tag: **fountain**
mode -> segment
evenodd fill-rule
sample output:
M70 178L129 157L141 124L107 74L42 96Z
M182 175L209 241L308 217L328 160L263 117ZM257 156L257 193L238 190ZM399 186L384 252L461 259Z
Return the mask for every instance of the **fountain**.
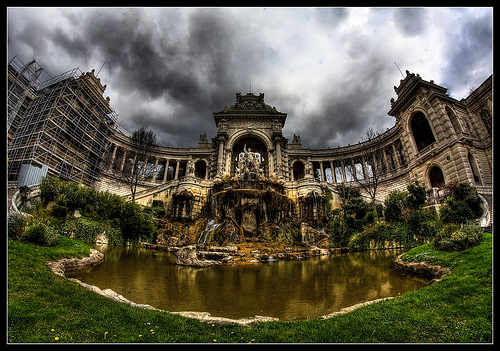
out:
M248 240L256 240L262 232L265 226L275 226L282 227L291 223L297 225L294 210L294 202L284 194L283 183L278 181L274 177L266 178L263 170L260 166L260 160L258 156L245 146L244 150L239 160L234 177L218 181L214 186L210 201L211 222L220 224L215 228L208 228L200 234L201 241L206 242L208 231L212 234L211 242L220 245L224 244L228 241L235 242L242 242ZM219 235L215 239L215 233Z
M315 191L310 192L296 201L287 195L283 180L274 174L266 177L261 161L260 155L255 153L244 144L243 152L239 153L233 177L224 173L214 181L201 218L195 221L187 219L193 208L195 196L190 190L182 190L173 197L173 218L177 220L177 229L170 229L169 243L177 243L177 264L206 267L223 262L257 262L261 261L272 262L279 258L299 258L330 253L328 237L321 226L324 213L324 197ZM245 259L236 260L232 258L246 256Z
M300 257L308 257L306 250L329 249L328 235L322 230L325 226L325 198L320 184L314 177L313 170L307 167L296 177L287 173L287 163L308 165L300 156L294 160L286 156L288 141L282 133L286 118L285 114L264 103L264 93L257 96L250 93L244 96L236 93L236 103L213 115L218 131L211 144L204 138L200 138L200 145L193 149L185 168L185 176L173 181L168 188L160 190L154 199L162 200L169 215L160 225L161 229L156 242L177 250L188 247L197 251L196 259L203 260L200 253L227 246L240 248L237 254L261 260L266 256L272 261L273 255L290 258L292 252L300 252ZM205 174L202 178L196 172L195 162L205 164ZM185 257L190 257L195 261L194 252L185 252ZM297 147L297 136L292 147ZM185 161L177 161L178 166Z

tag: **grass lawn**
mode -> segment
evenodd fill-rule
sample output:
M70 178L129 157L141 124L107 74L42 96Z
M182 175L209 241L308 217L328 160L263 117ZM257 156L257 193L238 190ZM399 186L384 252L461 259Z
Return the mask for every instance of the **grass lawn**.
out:
M107 342L134 343L144 342L225 343L280 343L303 342L311 343L374 342L383 343L458 342L477 343L492 342L492 234L487 233L479 246L460 252L447 253L434 250L432 243L418 247L405 254L404 260L426 261L450 267L452 272L440 282L416 291L406 293L397 298L366 306L347 314L324 320L261 323L251 327L245 327L233 324L213 325L159 311L144 310L108 299L52 273L45 261L61 258L88 255L90 249L81 242L63 238L56 247L48 248L8 241L8 343L15 343Z

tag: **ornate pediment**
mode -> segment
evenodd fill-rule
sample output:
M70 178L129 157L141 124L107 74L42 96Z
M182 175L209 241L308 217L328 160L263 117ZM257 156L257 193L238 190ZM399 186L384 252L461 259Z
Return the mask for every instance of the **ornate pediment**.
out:
M240 93L236 93L236 103L224 108L223 113L238 111L238 112L245 111L261 111L272 112L277 113L278 112L275 107L271 107L271 106L264 103L264 93L261 93L257 96L252 93L249 93L244 96Z
M251 93L244 95L240 93L236 93L236 103L227 107L227 106L220 112L214 114L215 121L219 130L224 129L224 122L229 122L233 124L244 119L246 125L251 121L253 122L267 120L269 125L273 125L273 130L279 131L284 126L286 118L286 113L279 112L275 107L265 104L264 99L264 93L260 93L258 96ZM223 124L219 126L220 122Z
M447 89L434 83L434 80L426 81L421 78L419 74L410 73L407 69L406 72L406 77L400 81L400 86L394 86L394 90L397 95L397 99L391 98L391 109L388 114L395 117L398 119L403 112L409 108L411 104L418 100L431 101L434 97L438 96L445 99L451 99L447 94Z

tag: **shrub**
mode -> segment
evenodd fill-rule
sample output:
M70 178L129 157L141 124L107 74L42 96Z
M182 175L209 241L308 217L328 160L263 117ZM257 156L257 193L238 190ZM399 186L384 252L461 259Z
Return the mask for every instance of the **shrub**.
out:
M375 221L376 215L375 211L370 211L366 213L363 219L367 224L373 223Z
M122 246L124 243L120 227L110 226L106 228L106 235L108 238L108 244L118 246Z
M164 204L162 200L153 200L152 203L152 207L164 207Z
M395 242L404 247L411 247L416 245L416 241L413 237L413 234L406 222L389 223L385 222L381 222L379 223L365 226L362 231L355 234L350 238L348 246L360 250L364 250L369 248L371 242L374 242L376 246L383 246L387 242Z
M55 199L56 197L59 193L61 187L62 181L59 179L55 177L44 177L40 185L40 196L43 204L45 205L49 202Z
M56 204L52 207L51 212L54 217L62 218L64 218L67 216L69 209L65 206L57 204Z
M406 191L398 190L392 190L389 194L385 200L384 205L385 203L385 219L390 222L398 222L403 220L402 212L407 200L408 194Z
M152 215L148 213L142 212L139 205L131 202L128 202L123 205L120 217L120 226L124 239L128 239L134 242L139 240L151 242L156 232L156 223Z
M477 245L482 241L483 233L480 227L472 225L468 225L461 227L456 224L452 223L446 225L440 230L439 235L434 239L435 246L438 250L445 251L458 251L467 249Z
M417 210L421 208L426 202L427 194L424 186L421 186L419 182L416 181L411 183L407 186L408 194L406 201L406 206L412 209Z
M20 239L24 232L27 224L26 216L19 212L14 212L13 210L9 210L8 215L7 221L8 227L8 237L15 240Z
M428 207L412 211L407 222L409 226L411 231L416 235L427 237L435 237L440 226L438 215L436 209L433 207Z
M82 212L82 214L89 217L97 217L97 214L95 210L93 205L89 204L87 204L83 207Z
M33 243L42 246L54 246L58 243L59 239L59 235L56 230L42 223L34 222L28 226L24 239L25 241Z
M34 214L37 220L48 224L55 218L64 218L71 211L78 210L83 215L103 222L91 221L82 217L75 221L75 238L91 244L100 232L104 231L105 221L114 221L116 230L112 230L110 240L117 243L122 242L124 238L134 242L141 240L151 242L156 234L156 223L151 209L143 211L139 205L127 202L120 196L106 192L97 191L93 188L72 182L64 181L54 177L42 179L41 190L41 198L45 205L50 201L58 201L51 211L37 207ZM50 214L54 217L47 218L46 214ZM123 235L122 239L118 239L118 235Z
M447 195L443 204L440 210L440 215L443 222L448 223L465 223L469 220L478 218L482 215L481 201L475 188L468 184L463 183L461 184L451 184L446 190Z
M76 230L74 234L74 238L82 241L86 243L94 243L99 233L104 230L101 224L83 217L79 217L75 222Z

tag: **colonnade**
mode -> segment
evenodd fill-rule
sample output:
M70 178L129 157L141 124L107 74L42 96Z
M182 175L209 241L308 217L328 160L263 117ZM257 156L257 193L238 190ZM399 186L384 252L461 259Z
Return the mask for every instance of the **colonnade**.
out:
M150 178L152 182L160 181L164 183L171 180L177 180L181 175L193 174L205 180L208 180L208 166L206 161L202 159L197 160L193 160L192 156L182 157L184 158L151 156L146 160L141 160L144 162L142 174L147 174L147 178ZM114 144L110 159L106 166L106 170L110 172L116 171L121 172L123 171L127 158L132 159L136 161L137 154L132 150ZM158 179L158 166L163 165L163 175L161 179ZM200 162L205 164L197 174L196 170L196 164ZM168 180L169 168L171 165L173 169L173 176ZM155 162L151 162L153 158Z
M309 166L312 170L312 176L321 181L332 183L340 183L354 181L354 177L359 180L367 179L374 176L374 172L383 173L399 169L407 164L406 160L402 152L400 139L396 140L383 146L363 151L358 150L350 155L346 154L341 157L337 156L320 158L316 157L310 158L305 162L298 160L292 161L291 168L296 169L295 162L302 162L306 170ZM300 176L300 172L292 172L294 181L298 180L306 176L306 172ZM330 168L330 179L326 176Z

